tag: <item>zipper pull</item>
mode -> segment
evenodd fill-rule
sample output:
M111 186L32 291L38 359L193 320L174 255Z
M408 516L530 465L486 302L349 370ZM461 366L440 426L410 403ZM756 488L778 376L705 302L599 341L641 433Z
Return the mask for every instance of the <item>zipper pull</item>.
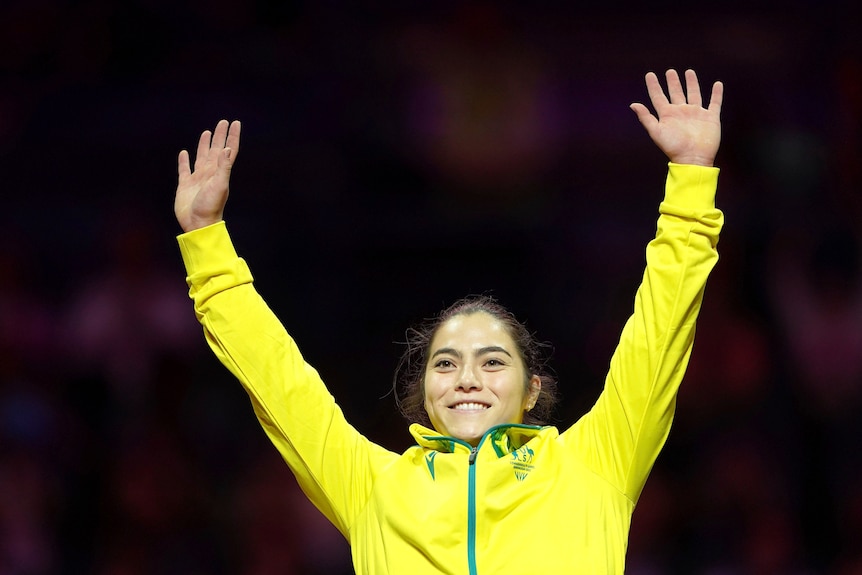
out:
M469 465L473 465L475 462L476 457L478 452L478 447L471 447L471 452L469 456Z

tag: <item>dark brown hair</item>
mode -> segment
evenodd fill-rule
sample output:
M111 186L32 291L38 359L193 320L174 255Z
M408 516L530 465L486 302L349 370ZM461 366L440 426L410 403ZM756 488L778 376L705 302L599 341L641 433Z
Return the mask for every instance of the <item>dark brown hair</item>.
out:
M396 402L403 416L409 421L432 426L424 406L424 381L430 345L440 326L453 317L483 312L501 322L515 343L526 370L525 388L529 388L529 381L533 375L538 376L541 382L540 393L532 409L524 414L524 424L547 425L557 401L557 379L550 374L547 365L551 349L549 344L538 341L522 322L518 321L512 313L489 295L475 295L463 298L442 311L436 316L406 331L405 350L398 364L393 381Z

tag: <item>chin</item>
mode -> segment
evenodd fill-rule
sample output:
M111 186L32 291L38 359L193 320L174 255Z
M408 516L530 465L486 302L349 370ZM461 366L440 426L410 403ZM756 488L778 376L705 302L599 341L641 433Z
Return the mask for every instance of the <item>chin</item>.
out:
M480 430L474 428L470 429L460 430L454 433L451 433L452 436L472 444L476 444L481 438L487 430L489 428L485 427Z

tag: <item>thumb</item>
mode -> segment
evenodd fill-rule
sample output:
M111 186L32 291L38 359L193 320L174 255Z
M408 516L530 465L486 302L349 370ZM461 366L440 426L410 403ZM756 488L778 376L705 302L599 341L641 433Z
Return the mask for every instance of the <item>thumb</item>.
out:
M228 171L232 168L233 160L233 150L230 148L226 148L219 154L217 164L219 169Z
M636 115L641 124L649 131L653 128L654 125L658 124L657 118L651 113L647 107L640 103L631 103L630 108Z

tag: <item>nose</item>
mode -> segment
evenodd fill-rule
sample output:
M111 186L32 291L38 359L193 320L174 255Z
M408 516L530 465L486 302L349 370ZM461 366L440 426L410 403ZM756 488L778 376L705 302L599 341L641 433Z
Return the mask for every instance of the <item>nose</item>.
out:
M457 383L457 389L461 391L465 391L478 390L482 389L481 378L478 376L473 367L468 365L466 366L460 371Z

